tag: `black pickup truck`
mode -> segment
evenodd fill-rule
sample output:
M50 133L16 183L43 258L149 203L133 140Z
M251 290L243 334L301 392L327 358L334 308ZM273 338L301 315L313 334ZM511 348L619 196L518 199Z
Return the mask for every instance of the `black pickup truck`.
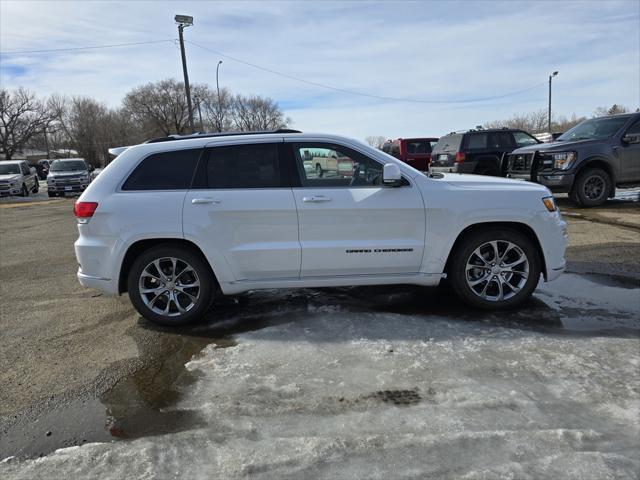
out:
M609 198L614 196L616 187L640 185L640 113L632 113L595 118L584 121L567 131L552 143L532 145L514 150L507 156L507 176L514 178L520 178L546 185L552 192L569 193L571 199L580 206L587 207L601 205Z

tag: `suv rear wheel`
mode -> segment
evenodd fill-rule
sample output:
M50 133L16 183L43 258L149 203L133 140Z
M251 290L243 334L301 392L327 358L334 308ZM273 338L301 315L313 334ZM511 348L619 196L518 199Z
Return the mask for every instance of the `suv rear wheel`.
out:
M604 203L608 197L611 190L612 183L611 178L606 171L598 168L587 168L579 174L573 185L570 195L573 202L583 207L591 207L598 206Z
M490 228L466 237L461 241L453 253L454 257L448 272L453 289L464 302L472 306L487 309L503 309L516 307L525 301L532 293L537 286L541 270L541 264L537 250L532 241L520 232L507 229Z
M129 296L136 310L145 318L154 323L167 326L185 325L201 319L211 303L218 287L209 267L200 255L186 248L169 245L160 245L143 252L134 262L129 271L127 283Z

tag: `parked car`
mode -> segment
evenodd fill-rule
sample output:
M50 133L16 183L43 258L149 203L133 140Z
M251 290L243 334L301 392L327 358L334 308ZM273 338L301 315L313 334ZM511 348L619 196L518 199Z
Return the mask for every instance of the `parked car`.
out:
M37 171L39 179L42 180L46 180L46 178L48 174L50 166L50 161L47 159L44 159L40 160L34 165Z
M92 180L91 173L94 168L83 159L77 158L71 158L67 159L60 159L54 160L51 164L47 179L48 197L64 196L69 193L78 193L84 191Z
M615 194L616 187L632 186L640 184L640 112L589 119L582 122L557 138L555 142L517 149L508 157L508 173L511 177L529 180L543 184L554 192L568 192L575 203L586 208L600 205Z
M503 128L499 129L476 129L460 132L453 132L440 138L433 149L430 171L453 173L468 173L484 175L501 176L506 175L506 155L516 148L540 144L540 141L525 131L514 129Z
M39 190L39 184L36 169L28 165L26 161L18 160L13 161L0 161L0 196L9 196L18 195L26 197L31 192L36 194Z
M399 138L395 140L390 140L383 145L382 149L385 153L389 154L410 165L418 170L427 172L431 158L432 149L436 144L439 138L427 137L425 138Z
M162 138L128 148L85 190L74 206L80 235L75 244L80 284L111 294L127 293L138 312L152 322L168 325L184 324L201 318L218 295L229 295L255 289L390 284L435 286L446 276L457 293L467 304L480 308L511 308L522 304L536 288L541 273L548 282L558 277L565 267L566 227L548 189L532 182L468 175L437 174L428 176L393 157L357 141L330 135L307 135L286 130L267 133L224 135L201 134ZM333 152L352 163L352 176L320 176L304 167L310 151L321 157Z

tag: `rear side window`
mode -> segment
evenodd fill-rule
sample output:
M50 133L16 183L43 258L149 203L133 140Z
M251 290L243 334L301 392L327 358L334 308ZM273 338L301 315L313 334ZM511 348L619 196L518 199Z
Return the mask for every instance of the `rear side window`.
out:
M493 132L490 138L491 144L491 148L500 149L510 149L514 148L512 136L511 132Z
M486 149L488 145L488 133L475 133L468 135L467 145L467 149L471 150L478 149Z
M248 144L241 145L217 147L210 149L206 172L208 188L215 189L256 188L277 188L286 186L281 174L277 144Z
M198 149L191 149L159 153L148 156L137 166L123 185L122 190L184 190L189 189L196 166L202 150Z
M456 152L460 150L460 147L462 136L461 134L454 134L445 136L439 139L435 146L433 147L433 151L444 152Z

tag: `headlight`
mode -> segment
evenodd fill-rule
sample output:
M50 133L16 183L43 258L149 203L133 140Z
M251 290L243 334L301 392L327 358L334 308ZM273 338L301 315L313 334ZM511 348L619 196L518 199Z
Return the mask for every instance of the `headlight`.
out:
M548 196L550 197L543 197L542 201L549 212L554 212L558 209L557 208L554 197L552 196Z
M552 155L554 168L560 170L566 170L570 168L574 162L576 160L577 156L576 152L563 152L559 153L554 153L550 155Z

